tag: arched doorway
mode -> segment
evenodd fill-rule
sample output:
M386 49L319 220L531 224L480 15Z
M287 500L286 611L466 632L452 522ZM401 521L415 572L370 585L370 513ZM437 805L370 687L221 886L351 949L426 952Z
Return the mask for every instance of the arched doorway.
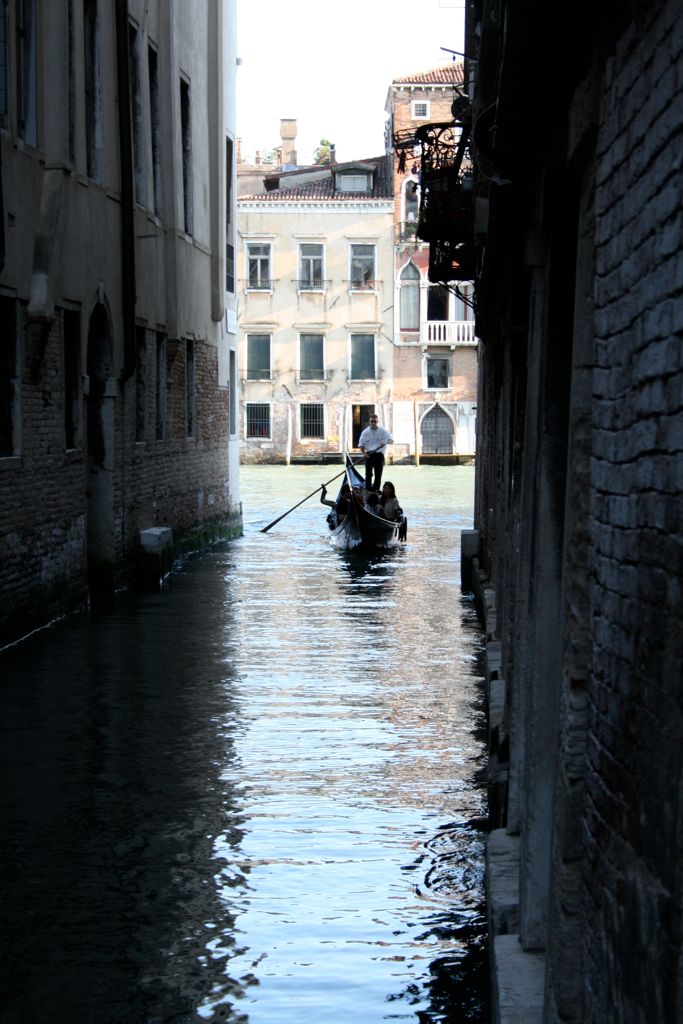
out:
M454 433L452 420L441 407L435 406L422 418L421 429L422 445L421 449L424 454L453 454L453 439Z
M115 545L114 489L113 484L114 462L114 400L116 389L113 374L112 339L110 317L104 305L98 302L93 311L89 322L87 357L87 370L89 382L87 402L87 546L88 580L91 591L99 592L112 589Z

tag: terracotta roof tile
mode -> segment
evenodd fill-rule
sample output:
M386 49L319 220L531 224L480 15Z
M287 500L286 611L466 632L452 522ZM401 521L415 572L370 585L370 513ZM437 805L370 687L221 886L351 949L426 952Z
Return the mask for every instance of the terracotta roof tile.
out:
M462 84L464 77L464 66L461 60L441 65L432 69L398 77L392 80L392 85L403 84Z
M330 165L330 176L325 178L287 187L237 197L239 202L247 200L284 201L309 200L320 201L354 201L352 202L393 198L393 186L386 156L362 160ZM336 191L334 187L334 171L342 170L347 167L353 167L360 164L373 165L376 169L374 187L371 193L348 192ZM289 171L286 176L290 183L296 176L296 171ZM307 173L312 168L301 168L301 173Z

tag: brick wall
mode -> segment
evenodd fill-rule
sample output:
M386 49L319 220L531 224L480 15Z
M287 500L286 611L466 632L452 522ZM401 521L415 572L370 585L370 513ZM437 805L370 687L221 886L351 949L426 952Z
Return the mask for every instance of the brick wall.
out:
M84 603L88 594L88 464L84 439L77 448L66 449L63 322L61 310L50 323L29 322L24 304L18 304L19 393L15 456L0 458L0 645ZM228 492L228 391L217 384L217 355L215 347L199 340L194 342L196 411L194 437L187 437L185 361L184 341L167 350L166 438L155 439L156 351L154 332L148 332L147 359L147 426L145 440L136 443L135 374L124 384L116 383L111 451L112 495L107 528L111 541L114 575L123 583L135 572L139 530L151 526L171 526L179 550L238 528ZM82 438L87 437L86 400L82 393L78 402L83 414Z
M127 558L134 558L139 530L154 526L170 526L179 542L185 533L204 530L228 520L234 511L229 507L227 445L229 425L228 391L217 386L217 349L204 341L194 341L196 409L194 435L187 437L186 390L186 352L184 340L167 344L166 403L165 437L156 439L156 333L147 331L147 427L145 440L135 443L135 378L126 384L126 505L125 552Z
M487 153L492 162L508 157L509 188L488 187L488 221L482 228L477 294L481 360L476 512L481 560L496 596L490 607L500 654L499 682L505 693L495 745L496 823L516 839L518 953L542 967L543 983L522 1015L538 1024L642 1024L683 1021L682 955L681 796L683 789L683 706L681 702L683 543L683 17L679 2L606 4L582 61L559 64L554 34L513 0L508 7L510 54L495 30L478 69L482 93L474 120L499 98L497 129L510 140L523 95L546 96L517 146ZM509 979L502 960L505 945L493 940L494 975ZM501 892L489 878L493 923ZM563 8L568 27L583 12ZM532 51L540 60L523 73Z
M86 567L85 470L83 453L65 451L64 404L62 357L62 321L59 317L50 324L29 324L25 304L18 305L18 411L16 417L15 456L0 460L0 643L15 636L14 623L21 621L26 629L48 622L84 600Z
M677 1018L675 986L661 986L661 976L675 977L681 937L680 909L680 784L683 779L683 713L680 684L683 649L680 614L683 573L683 309L683 236L681 144L683 129L683 27L679 6L669 2L624 33L606 67L597 146L595 208L596 226L595 355L590 507L594 560L591 574L592 642L591 734L588 749L588 788L585 825L588 914L586 953L590 967L587 1000L591 1020L671 1021ZM631 970L619 955L623 935L632 935L634 954Z

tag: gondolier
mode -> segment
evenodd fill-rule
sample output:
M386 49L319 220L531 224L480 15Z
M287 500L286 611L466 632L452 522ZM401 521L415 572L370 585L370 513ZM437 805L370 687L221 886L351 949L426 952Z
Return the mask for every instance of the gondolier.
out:
M381 482L385 459L386 445L393 443L393 438L390 432L379 425L377 415L372 414L368 425L362 432L359 439L359 447L365 456L365 481L367 489L379 491L381 487Z

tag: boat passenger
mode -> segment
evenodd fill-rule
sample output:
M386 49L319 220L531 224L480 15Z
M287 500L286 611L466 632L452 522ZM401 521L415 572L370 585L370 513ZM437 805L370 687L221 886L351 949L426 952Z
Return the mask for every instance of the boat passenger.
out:
M335 510L337 524L340 524L348 513L350 507L351 491L349 484L345 481L342 485L337 501L333 501L326 498L327 490L324 484L321 487L321 495L320 499L321 503L326 505Z
M386 481L382 487L378 514L392 521L398 521L403 514L403 512L396 495L395 488L392 482Z

